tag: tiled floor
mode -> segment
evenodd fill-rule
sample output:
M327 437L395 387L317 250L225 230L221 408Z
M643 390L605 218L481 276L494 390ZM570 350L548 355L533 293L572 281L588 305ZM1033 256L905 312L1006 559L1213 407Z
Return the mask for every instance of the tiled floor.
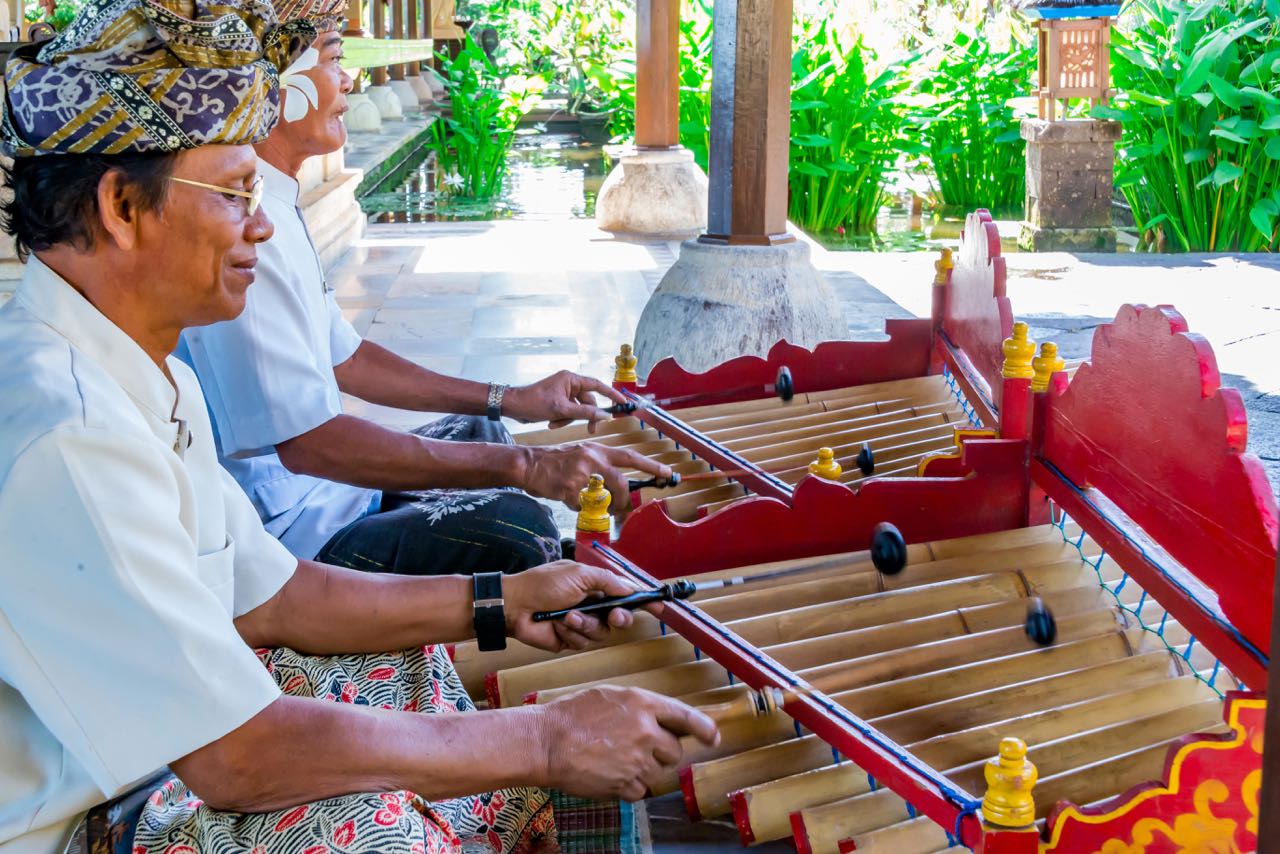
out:
M647 298L678 254L678 243L617 241L583 220L376 225L330 275L342 306L360 332L427 368L482 381L531 382L559 369L572 369L609 380L618 345L630 341ZM1032 323L1034 339L1057 341L1067 359L1088 356L1093 328L1111 318L1122 302L1173 303L1213 345L1226 383L1241 389L1250 413L1250 449L1264 458L1274 487L1280 491L1280 340L1280 260L1268 256L1222 257L1015 255L1009 257L1009 292L1018 316ZM879 338L885 318L928 313L933 255L829 252L814 246L813 257L842 302L851 338ZM349 410L398 427L414 427L426 417L348 401Z

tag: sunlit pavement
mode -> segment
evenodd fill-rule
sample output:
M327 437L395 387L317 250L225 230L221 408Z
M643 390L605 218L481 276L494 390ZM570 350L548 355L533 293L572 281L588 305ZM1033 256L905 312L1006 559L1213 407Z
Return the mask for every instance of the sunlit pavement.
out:
M677 256L677 243L617 241L583 220L378 225L328 276L348 317L371 339L430 369L481 381L528 382L564 367L608 379L619 343L630 341L648 295ZM1033 340L1056 340L1066 358L1087 357L1094 327L1112 318L1121 303L1173 304L1212 345L1225 383L1240 388L1250 415L1250 450L1264 458L1273 487L1280 491L1280 258L1265 255L1215 256L1071 255L1009 255L1009 293L1018 318L1030 322ZM885 318L928 314L934 257L932 253L827 252L814 246L814 260L842 301L852 338L877 338ZM426 417L348 400L348 410L396 427L418 426Z

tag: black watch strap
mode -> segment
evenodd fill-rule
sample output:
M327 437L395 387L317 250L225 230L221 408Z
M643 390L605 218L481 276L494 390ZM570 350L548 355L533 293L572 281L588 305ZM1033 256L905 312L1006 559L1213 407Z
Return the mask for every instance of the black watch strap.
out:
M473 621L478 647L482 651L498 651L506 648L506 626L505 611L502 588L502 572L477 573L473 577Z

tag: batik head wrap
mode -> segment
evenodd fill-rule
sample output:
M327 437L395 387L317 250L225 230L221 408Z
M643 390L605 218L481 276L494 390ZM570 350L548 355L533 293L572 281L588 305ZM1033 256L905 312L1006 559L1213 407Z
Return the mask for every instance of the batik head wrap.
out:
M243 144L264 139L278 119L278 70L289 61L290 35L308 23L280 26L268 0L89 0L72 23L52 40L16 50L5 65L5 100L0 135L5 152L15 156L76 153L172 152L212 143Z

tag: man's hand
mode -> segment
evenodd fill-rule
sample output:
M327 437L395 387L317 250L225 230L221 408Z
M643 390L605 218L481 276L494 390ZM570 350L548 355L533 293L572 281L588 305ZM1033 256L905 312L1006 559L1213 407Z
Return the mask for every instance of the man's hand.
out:
M710 747L718 743L720 735L712 718L678 701L645 690L608 686L592 688L543 706L544 725L542 733L547 752L546 784L578 796L600 799L619 798L629 801L642 800L652 781L680 764L684 753L679 739L689 734Z
M574 445L529 447L530 459L519 486L532 495L561 501L574 510L579 510L579 492L587 483L592 474L601 474L612 497L611 512L624 512L629 509L629 492L626 473L637 470L669 481L672 471L670 467L656 462L632 450L605 446L594 443L583 443Z
M625 609L614 609L607 616L607 621L574 611L561 620L533 622L533 612L558 610L571 607L588 598L599 596L623 596L634 592L637 588L623 577L604 569L563 560L541 566L504 578L504 595L509 635L529 645L552 651L559 651L566 648L583 649L592 641L605 641L612 629L623 629L632 625L633 615Z
M560 428L578 420L587 420L589 432L594 433L598 423L611 417L609 413L599 407L595 394L600 394L617 403L624 403L627 398L604 382L568 371L561 371L533 384L508 389L504 397L503 413L519 420L530 421L547 421L550 428Z

